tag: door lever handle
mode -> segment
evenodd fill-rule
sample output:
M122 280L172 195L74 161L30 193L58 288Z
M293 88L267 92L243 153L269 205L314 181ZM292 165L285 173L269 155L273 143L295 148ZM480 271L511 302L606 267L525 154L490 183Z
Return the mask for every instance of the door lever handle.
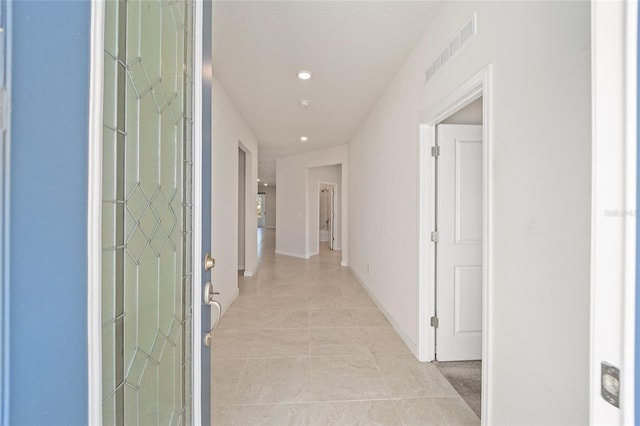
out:
M214 292L212 283L210 281L206 283L204 290L203 301L205 305L211 305L214 300L215 296L221 294L218 292Z
M217 307L217 314L216 319L211 328L210 332L212 332L217 326L220 320L222 311L222 306L218 301L214 300L213 300L209 303Z
M218 312L217 317L209 332L206 333L204 337L204 343L206 347L210 347L211 345L212 337L214 329L216 328L218 324L221 317L222 308L221 304L217 301L215 300L211 300L209 304L211 305L215 305L218 309L217 310Z

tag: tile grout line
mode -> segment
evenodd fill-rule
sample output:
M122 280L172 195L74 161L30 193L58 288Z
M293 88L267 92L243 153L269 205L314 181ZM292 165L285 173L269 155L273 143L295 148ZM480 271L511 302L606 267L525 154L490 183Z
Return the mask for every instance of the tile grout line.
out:
M246 373L248 366L249 362L249 358L244 358L244 366L235 387L235 390L231 399L231 401L235 402L236 398L238 397L240 384ZM254 335L253 340L253 341L247 355L251 353L255 344L256 339Z
M459 398L454 396L446 397L438 396L436 397L426 397L404 398L373 398L351 399L321 400L305 401L273 402L252 403L242 404L228 404L218 405L218 407L235 407L258 406L287 405L299 405L322 404L352 403L365 402L383 402L387 401L392 402L396 401L419 400L428 400L441 399L458 400Z
M381 367L378 361L378 357L401 357L411 354L399 350L393 342L392 347L387 347L385 338L381 340L381 345L376 343L381 332L376 330L385 330L382 334L383 338L387 335L386 330L390 328L390 323L370 325L376 321L374 314L380 310L374 305L369 305L360 300L355 286L351 287L350 274L343 277L336 274L343 268L332 268L333 257L327 262L313 262L309 260L290 259L268 253L260 258L260 267L270 275L280 270L295 269L296 274L303 276L299 283L306 288L306 306L292 309L281 308L271 309L278 315L283 315L281 311L298 311L305 310L307 320L306 325L301 327L253 328L236 328L224 329L232 334L242 331L255 334L247 358L230 357L226 359L243 359L245 363L238 381L230 404L217 406L226 408L224 420L239 421L247 411L248 407L284 406L303 407L337 404L384 402L391 404L397 420L402 424L409 424L402 419L399 401L410 400L459 399L459 396L437 396L404 398L395 396L390 385L381 372ZM258 360L277 360L305 360L307 365L306 371L308 375L307 401L295 401L239 403L240 385L248 373L249 363ZM351 399L317 400L318 396L334 397L338 394L316 392L314 384L312 362L321 359L338 359L346 360L358 358L372 360L375 372L386 394L384 398L380 397ZM257 333L262 333L268 330L278 337L283 337L295 330L305 330L307 350L300 351L301 355L291 356L274 355L265 357L255 353L256 357L251 356L258 346ZM349 330L345 335L346 339L340 338L332 345L330 335L327 335L327 348L349 348L353 346L354 341L347 338L352 333L356 333L360 336L355 343L361 342L368 353L351 353L312 355L312 336L321 331L335 331L339 336L341 331ZM286 289L277 290L278 277L270 277L263 280L256 274L256 284L261 281L261 290L270 292L266 297L250 299L248 305L236 305L241 308L240 315L251 310L268 308L268 300L278 291L286 291ZM339 310L345 310L357 324L345 326L332 326L331 322ZM312 326L311 319L312 312L325 310L328 314L329 326L317 327ZM279 352L278 340L283 344L282 352L295 353L295 348L304 349L295 342L289 342L285 339L276 338L273 352ZM333 288L338 285L340 297L322 297L322 288ZM262 237L263 254L273 243L268 237ZM234 410L240 417L234 419L227 407L239 407ZM339 396L357 396L367 394L357 392L344 394ZM255 413L271 413L270 409L258 409ZM345 376L335 369L331 372L337 376ZM288 285L295 285L296 280L286 280ZM310 306L314 303L326 304L329 306ZM359 290L363 290L361 283L355 282ZM307 416L302 424L307 424L311 419ZM251 292L247 297L261 296ZM328 285L309 285L324 282ZM281 324L285 324L289 321L285 317ZM274 387L271 383L271 387L267 386L263 392ZM392 416L392 412L388 409L387 415ZM311 293L317 293L316 297L311 297ZM397 333L392 327L391 332ZM262 417L263 423L267 417ZM241 300L242 294L237 300ZM357 350L361 345L357 344ZM318 318L322 320L321 314ZM304 361L293 361L299 363Z

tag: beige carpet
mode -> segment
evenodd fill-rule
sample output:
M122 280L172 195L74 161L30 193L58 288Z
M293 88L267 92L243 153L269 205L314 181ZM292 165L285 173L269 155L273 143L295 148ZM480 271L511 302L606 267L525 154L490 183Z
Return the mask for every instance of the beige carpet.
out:
M441 372L479 418L481 414L481 361L453 361L451 362L434 362Z

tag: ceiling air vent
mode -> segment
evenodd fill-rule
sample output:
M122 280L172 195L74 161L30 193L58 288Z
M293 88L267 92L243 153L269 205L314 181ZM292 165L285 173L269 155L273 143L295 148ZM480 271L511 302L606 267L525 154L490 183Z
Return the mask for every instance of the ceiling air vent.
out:
M476 33L476 14L475 12L471 18L462 29L455 34L455 35L437 57L430 64L425 73L425 83L429 81L445 64L448 60L458 52Z

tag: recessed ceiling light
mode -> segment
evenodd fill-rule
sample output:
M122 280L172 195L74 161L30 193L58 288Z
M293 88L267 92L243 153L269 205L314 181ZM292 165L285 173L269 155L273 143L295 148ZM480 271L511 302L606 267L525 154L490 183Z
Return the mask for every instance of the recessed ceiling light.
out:
M312 75L310 71L302 70L298 72L298 78L302 80L306 80L310 79Z
M264 186L268 186L268 184L266 183L264 183Z
M306 136L301 136L300 139L302 142L306 142L308 141L308 137Z
M305 109L310 106L311 101L306 99L304 99L299 102L301 108Z
M260 182L262 180L259 178L258 177L257 182Z

